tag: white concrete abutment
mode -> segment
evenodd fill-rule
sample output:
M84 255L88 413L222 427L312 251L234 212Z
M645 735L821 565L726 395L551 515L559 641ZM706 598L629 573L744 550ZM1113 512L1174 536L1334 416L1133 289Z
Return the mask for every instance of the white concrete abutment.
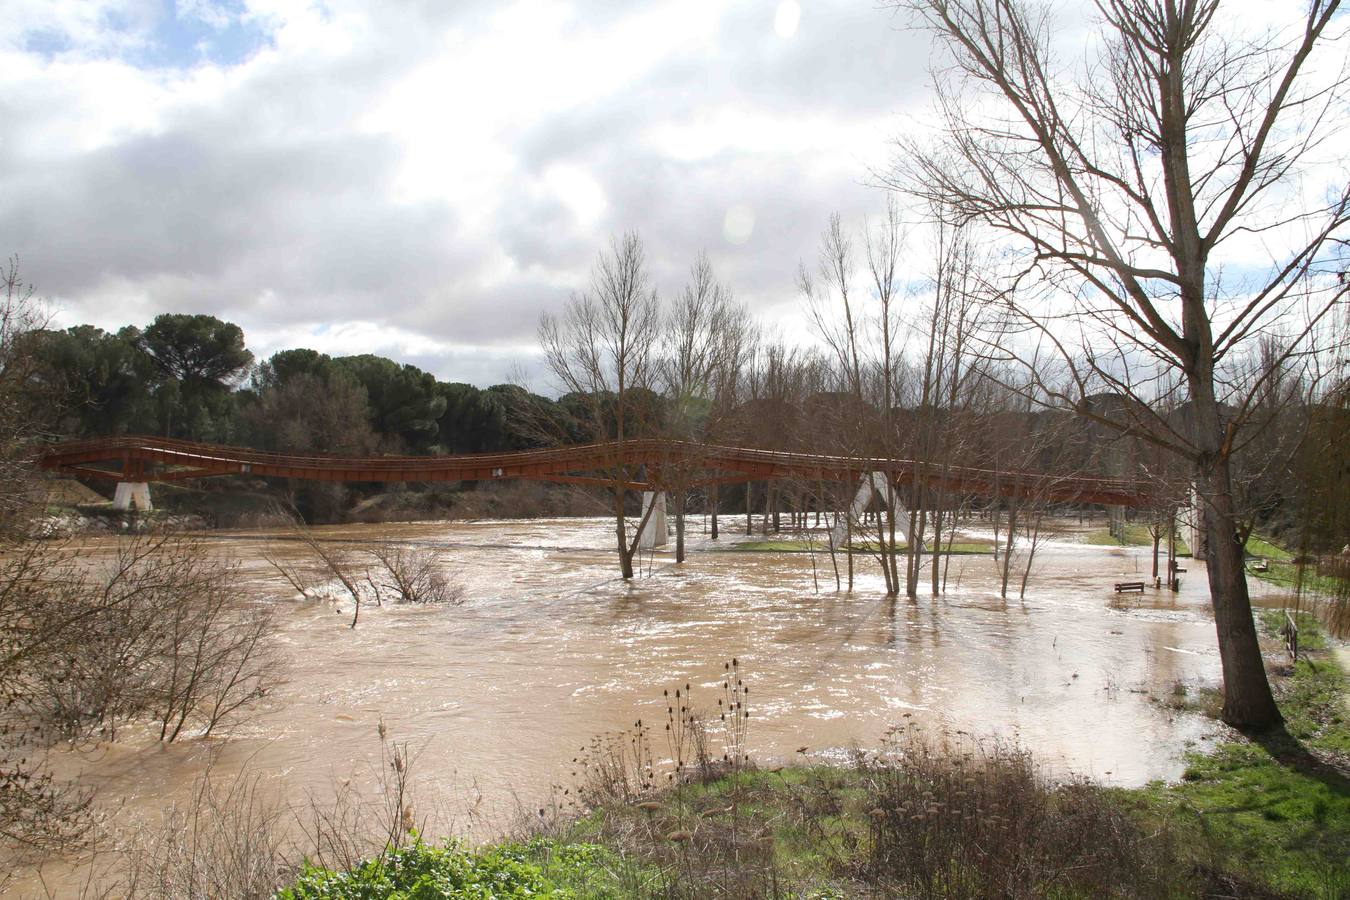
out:
M638 543L638 549L649 549L666 545L668 541L667 508L667 500L665 492L643 491L642 514L646 521L642 528Z
M886 473L873 472L865 476L845 517L841 517L831 530L831 542L833 547L841 547L849 540L850 528L853 534L862 534L865 538L871 536L870 530L863 527L863 517L875 496L879 494L885 507L894 511L896 538L908 543L907 522L908 512Z
M148 482L119 482L116 486L113 502L113 510L128 511L133 510L147 512L153 510Z

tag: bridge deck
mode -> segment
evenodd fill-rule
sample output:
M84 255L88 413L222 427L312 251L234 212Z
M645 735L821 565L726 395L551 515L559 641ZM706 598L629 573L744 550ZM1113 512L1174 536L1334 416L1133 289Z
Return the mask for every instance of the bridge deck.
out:
M244 475L347 482L414 482L523 479L612 485L619 466L647 466L649 482L624 482L631 489L663 489L679 471L686 486L763 479L795 478L810 481L854 481L869 472L884 472L899 480L909 480L921 466L913 460L830 455L733 447L665 439L644 439L502 453L425 456L352 457L290 454L148 436L118 436L60 443L48 447L39 459L46 469L87 477L131 481L172 481L223 475ZM921 471L928 484L944 483L955 492L985 496L1036 494L1048 500L1136 506L1146 502L1147 488L1136 481L950 466L945 473L931 464Z

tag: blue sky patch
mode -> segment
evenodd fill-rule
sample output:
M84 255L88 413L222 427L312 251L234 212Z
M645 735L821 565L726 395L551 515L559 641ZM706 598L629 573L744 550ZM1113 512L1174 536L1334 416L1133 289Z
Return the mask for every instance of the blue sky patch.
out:
M106 40L97 48L80 47L72 36L55 27L31 31L23 37L24 50L49 58L82 50L95 56L113 56L142 69L185 69L204 63L229 66L243 62L270 43L270 36L259 20L246 18L247 11L241 0L203 0L183 3L178 0L161 0L140 16L111 12L104 13L100 25Z
M186 68L205 62L221 65L230 65L242 62L268 44L268 35L256 20L245 20L243 4L234 0L202 4L209 14L198 14L182 9L172 0L165 0L162 14L158 18L144 48L131 61L140 66L158 68Z

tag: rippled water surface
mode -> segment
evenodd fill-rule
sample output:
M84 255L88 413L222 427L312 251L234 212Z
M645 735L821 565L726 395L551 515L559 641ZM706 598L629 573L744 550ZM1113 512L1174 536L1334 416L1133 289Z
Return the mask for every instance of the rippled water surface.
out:
M630 726L637 717L663 722L662 689L691 682L696 704L713 704L723 662L736 656L751 691L750 751L758 760L793 759L801 748L827 758L877 744L888 728L910 722L1015 738L1053 767L1127 785L1179 775L1184 748L1213 736L1213 724L1164 705L1178 682L1193 687L1218 683L1219 665L1201 563L1191 563L1181 591L1116 597L1112 582L1145 578L1149 569L1147 550L1080 545L1069 532L1040 551L1026 601L997 599L994 562L988 555L953 557L946 596L888 600L875 562L860 557L856 590L836 594L828 556L816 555L817 592L809 554L725 552L735 535L709 542L695 522L688 561L676 567L668 554L657 554L631 584L618 580L608 521L573 519L349 526L315 529L324 541L401 542L434 548L467 590L464 606L438 608L366 607L352 631L350 602L299 600L262 559L263 552L298 555L303 548L280 533L218 533L202 536L215 552L239 561L253 597L280 609L286 684L228 738L163 746L135 739L62 759L113 798L126 798L125 816L148 814L184 792L212 757L215 770L264 772L287 797L331 793L333 780L369 772L379 753L377 722L414 748L422 790L442 795L446 819L468 829L467 804L478 803L472 831L502 823L516 802L532 805L555 784L567 784L575 750L594 735ZM87 543L90 554L108 549L105 539Z

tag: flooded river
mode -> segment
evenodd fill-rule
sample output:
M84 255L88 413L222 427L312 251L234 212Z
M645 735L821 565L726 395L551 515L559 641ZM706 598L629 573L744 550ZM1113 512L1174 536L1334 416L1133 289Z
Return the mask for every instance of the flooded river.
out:
M664 722L663 689L691 682L696 704L713 704L724 661L737 658L750 690L749 750L760 761L843 758L852 746L874 747L890 727L911 722L1015 739L1052 767L1127 786L1181 773L1180 753L1215 736L1214 724L1166 705L1176 689L1217 684L1220 668L1201 563L1191 563L1181 591L1117 597L1112 582L1147 578L1147 549L1087 546L1068 531L1040 550L1026 602L998 600L994 562L988 554L953 557L946 596L887 600L875 561L858 557L859 576L853 593L835 593L828 555L816 555L821 589L815 590L810 554L727 551L735 534L712 543L695 520L684 565L659 552L631 584L617 579L610 521L566 519L345 526L314 530L323 541L396 542L434 548L467 592L464 605L452 607L366 606L352 631L350 602L301 600L262 559L263 552L300 554L303 546L260 531L204 535L215 552L239 561L255 600L280 609L286 683L227 738L162 745L134 738L65 759L107 798L125 799L125 816L150 815L184 792L211 759L215 772L261 772L289 797L331 794L335 780L371 774L379 758L378 721L415 751L420 790L442 798L443 828L483 836L504 823L516 804L534 805L556 784L566 785L577 748L599 733L623 729L639 718ZM90 540L91 553L111 541Z

